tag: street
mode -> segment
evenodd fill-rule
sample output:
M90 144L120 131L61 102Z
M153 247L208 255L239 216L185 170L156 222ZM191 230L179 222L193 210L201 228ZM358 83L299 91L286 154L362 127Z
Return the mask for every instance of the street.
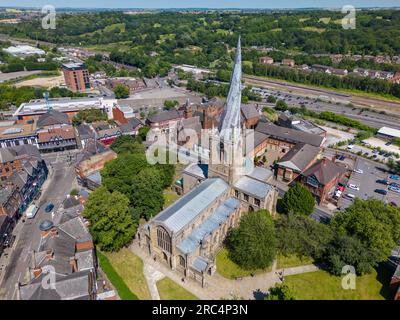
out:
M46 162L50 172L47 180L42 188L42 195L37 203L39 206L39 211L33 219L26 219L26 222L22 222L22 217L19 221L14 231L16 238L14 245L7 257L5 270L0 271L0 299L16 299L17 295L16 286L18 282L26 282L28 274L26 273L29 263L32 250L37 250L40 242L40 231L38 227L41 221L45 219L51 219L51 214L45 213L44 208L48 202L52 202L55 206L54 211L61 205L66 196L72 190L75 180L74 165L66 163L65 159L69 159L69 153L55 153L47 155L42 155Z

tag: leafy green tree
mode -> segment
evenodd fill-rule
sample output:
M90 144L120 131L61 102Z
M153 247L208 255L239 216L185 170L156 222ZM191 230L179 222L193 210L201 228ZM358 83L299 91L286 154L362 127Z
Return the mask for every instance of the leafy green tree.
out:
M275 109L281 111L285 111L289 108L288 107L287 103L283 100L279 100L276 102Z
M131 202L133 206L133 210L135 218L139 218L143 217L147 220L159 213L162 209L164 204L163 191L162 184L160 183L161 177L159 172L156 168L152 167L153 168L146 168L141 171L136 175L134 176L131 187L132 187L132 191Z
M258 210L260 211L247 213L242 218L239 227L232 230L227 239L227 247L229 251L229 257L236 263L243 268L248 270L265 268L271 265L276 256L277 241L275 235L274 223L271 216L268 211L264 210Z
M150 130L150 128L146 126L139 128L138 135L138 136L141 140L142 141L146 141L146 139L147 135Z
M378 265L378 258L376 254L377 253L364 246L358 238L340 234L335 236L335 237L328 246L323 260L327 271L338 276L342 274L342 269L346 264L354 267L358 275L369 273Z
M276 99L273 95L269 95L267 99L267 102L270 103L276 103L277 100Z
M130 91L129 87L126 86L122 84L117 84L115 88L114 89L114 93L116 98L119 99L124 99L129 97Z
M306 215L310 215L313 211L315 204L315 200L313 196L309 190L301 184L297 182L297 183L286 192L281 202L283 212L287 214L290 213Z
M128 135L122 135L113 141L111 148L113 151L119 154L126 153L139 153L144 154L145 150L144 145Z
M275 287L270 288L265 300L296 300L293 290L286 284L284 283L279 283L274 286Z
M137 229L137 224L134 223L129 207L129 201L127 197L117 191L112 193L108 191L105 187L100 187L91 193L84 209L83 216L90 221L89 229L93 237L94 242L99 245L100 249L106 251L117 251L131 242Z
M334 231L338 234L342 234L357 238L362 244L366 248L375 255L377 262L386 260L392 249L400 242L400 208L393 207L375 199L364 200L356 199L353 204L344 211L339 213L332 219L331 224Z
M106 164L101 172L102 180L102 184L111 192L118 191L124 194L131 200L133 191L132 184L133 178L142 170L150 166L144 154L128 154L124 153L117 156L119 157L106 163Z
M164 106L166 110L170 110L175 108L175 107L179 105L179 102L175 100L165 100L164 102Z
M278 249L280 253L286 256L292 255L296 255L300 257L311 257L315 260L320 260L325 252L326 249L333 237L333 233L330 227L314 220L309 217L301 215L290 214L288 215L282 215L276 222L276 231L278 242Z

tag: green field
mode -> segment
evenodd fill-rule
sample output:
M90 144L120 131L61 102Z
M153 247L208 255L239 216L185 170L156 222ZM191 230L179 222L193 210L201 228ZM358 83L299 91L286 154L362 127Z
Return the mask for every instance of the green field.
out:
M292 255L286 256L279 254L277 258L277 269L287 268L300 266L312 264L315 261L310 257L299 257L296 255Z
M177 284L169 278L166 277L161 280L157 282L157 286L161 300L199 300L198 298L182 287Z
M138 300L138 297L133 293L131 291L128 287L124 281L115 270L111 264L107 257L100 252L98 251L97 253L99 261L100 266L103 271L118 293L119 297L123 300Z
M302 29L302 30L312 32L322 33L326 31L326 29L325 28L309 27L305 27L303 28Z
M247 270L243 269L230 259L228 255L228 251L226 248L222 248L217 255L216 260L217 272L222 276L229 279L234 279L238 277L244 277L259 273L268 272L272 270L271 268L252 270Z
M130 290L133 293L141 300L150 300L151 296L148 288L146 280L143 273L143 263L141 259L135 255L129 250L126 248L122 248L119 252L107 253L102 252L107 258L115 271L124 281L126 285Z
M377 300L392 299L389 288L391 273L386 269L382 267L375 271L368 275L360 276L356 278L356 290L344 290L341 285L342 278L330 275L330 274L324 271L318 271L285 277L285 283L287 284L293 289L296 299L301 300Z

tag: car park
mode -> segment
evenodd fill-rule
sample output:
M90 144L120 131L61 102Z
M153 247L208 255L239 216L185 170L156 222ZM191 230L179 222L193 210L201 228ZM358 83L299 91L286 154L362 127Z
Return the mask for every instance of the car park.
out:
M399 193L400 193L400 188L395 187L391 186L389 186L388 189L394 192Z
M385 185L389 185L390 184L388 180L382 179L378 179L380 180L376 180L376 183Z
M375 189L375 193L377 193L383 195L387 195L387 191L382 189Z
M359 191L360 189L360 187L356 185L352 184L350 184L347 186L351 189Z
M54 204L50 202L50 203L47 204L45 208L45 212L48 213L52 211L54 207Z

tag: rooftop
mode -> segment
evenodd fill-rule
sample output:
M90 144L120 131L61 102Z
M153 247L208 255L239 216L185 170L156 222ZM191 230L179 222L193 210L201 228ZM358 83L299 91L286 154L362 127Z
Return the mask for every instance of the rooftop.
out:
M301 172L319 155L320 149L317 147L302 143L298 143L287 153L279 160L278 165L286 167L296 171Z
M219 197L229 189L229 185L223 180L219 178L210 178L201 183L199 186L192 190L160 213L153 219L156 221L163 222L168 228L174 232L178 232L197 217L201 213L208 207Z
M243 176L234 184L234 188L235 188L247 194L249 194L255 196L255 197L260 199L264 199L272 189L272 187L266 183L259 181L247 176Z

